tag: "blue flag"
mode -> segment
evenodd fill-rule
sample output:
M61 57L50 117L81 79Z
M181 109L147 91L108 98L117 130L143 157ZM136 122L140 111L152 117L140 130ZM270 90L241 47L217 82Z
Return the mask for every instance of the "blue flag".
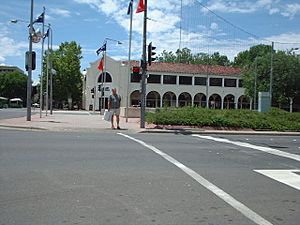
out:
M99 55L102 51L106 51L106 43L96 51L97 55Z
M133 4L133 0L130 0L127 12L127 15L130 15L132 11Z
M37 19L33 21L33 25L35 23L44 23L44 11Z
M49 37L49 28L48 28L46 33L44 34L43 38L46 39L44 38Z

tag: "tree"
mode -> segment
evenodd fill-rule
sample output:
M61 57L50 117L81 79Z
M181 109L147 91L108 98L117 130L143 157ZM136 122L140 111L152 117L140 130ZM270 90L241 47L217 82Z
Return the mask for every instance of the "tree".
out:
M266 56L267 54L271 53L272 47L268 45L265 45L261 44L252 47L248 50L238 53L238 54L234 59L233 65L236 66L238 66L242 68L247 67L252 65L252 64L255 60L255 58L260 57Z
M60 109L64 103L72 103L67 105L71 110L73 103L71 102L76 102L78 105L81 101L82 91L82 79L80 69L80 61L82 57L81 54L81 47L74 41L70 42L65 42L60 45L58 50L54 51L49 58L51 59L53 68L56 70L56 75L53 76L53 98L55 102L57 102Z
M200 53L192 54L191 50L187 48L183 48L182 50L178 49L174 54L172 51L168 52L165 50L159 55L158 59L161 63L162 62L185 63L196 64L215 65L228 66L231 64L229 59L224 55L220 55L220 53L216 52L211 55L204 53Z
M273 76L272 99L272 104L281 107L285 104L288 104L289 99L298 99L300 94L300 64L299 57L283 51L273 51ZM257 76L257 93L260 91L268 92L270 88L271 55L271 46L262 45L258 45L250 48L250 49L238 54L234 61L234 65L239 65L242 69L242 75L244 86L246 89L246 94L251 97L254 97L254 88L255 76Z
M26 103L27 89L27 77L25 74L18 72L13 72L9 73L0 73L0 96L5 97L10 99L13 98L20 98L22 99L24 103Z

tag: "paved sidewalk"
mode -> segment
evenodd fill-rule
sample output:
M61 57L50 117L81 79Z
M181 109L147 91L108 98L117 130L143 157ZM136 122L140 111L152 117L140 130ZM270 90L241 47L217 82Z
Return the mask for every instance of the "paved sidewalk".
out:
M93 113L86 111L53 111L52 115L48 112L47 117L44 110L41 119L39 113L31 116L31 121L26 121L26 117L7 119L0 120L0 127L5 127L27 129L43 130L60 131L82 131L111 130L111 126L110 122L105 121L102 119L104 115L100 115L99 112ZM120 126L122 130L129 130L137 132L141 130L140 129L139 118L129 118L127 124L124 118L120 118Z
M47 117L44 110L40 119L40 114L33 114L30 121L26 121L26 117L7 119L0 120L0 127L25 129L59 131L96 131L103 130L112 131L110 122L104 121L103 116L98 112L94 113L87 111L53 111L53 115L50 115L49 111ZM189 134L217 134L246 135L285 135L300 136L300 132L253 131L254 130L217 130L210 128L203 129L177 126L173 127L167 126L158 129L155 125L146 123L144 129L140 128L140 118L129 118L127 123L125 118L120 117L120 124L121 130L126 131L145 133L166 133Z

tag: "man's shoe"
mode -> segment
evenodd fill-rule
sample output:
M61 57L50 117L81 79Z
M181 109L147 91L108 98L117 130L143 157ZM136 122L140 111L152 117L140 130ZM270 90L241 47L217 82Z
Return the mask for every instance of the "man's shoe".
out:
M117 128L119 131L121 129L118 125Z

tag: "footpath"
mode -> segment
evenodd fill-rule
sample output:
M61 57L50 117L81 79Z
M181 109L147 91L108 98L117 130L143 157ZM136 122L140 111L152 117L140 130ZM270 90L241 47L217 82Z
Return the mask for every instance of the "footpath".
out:
M53 111L52 116L48 110L47 116L45 111L43 111L41 118L39 113L32 114L31 121L26 121L26 116L22 117L7 119L0 119L0 128L13 129L38 130L43 131L58 131L71 132L82 131L87 132L108 131L112 131L110 122L104 121L102 116L99 112L79 111ZM210 128L196 128L177 126L169 126L159 127L152 124L145 124L145 128L140 128L140 118L128 118L127 123L125 118L120 116L120 123L121 131L128 131L136 133L166 133L189 134L217 134L256 135L293 135L300 136L300 132L284 132L264 131L242 130L217 130Z

